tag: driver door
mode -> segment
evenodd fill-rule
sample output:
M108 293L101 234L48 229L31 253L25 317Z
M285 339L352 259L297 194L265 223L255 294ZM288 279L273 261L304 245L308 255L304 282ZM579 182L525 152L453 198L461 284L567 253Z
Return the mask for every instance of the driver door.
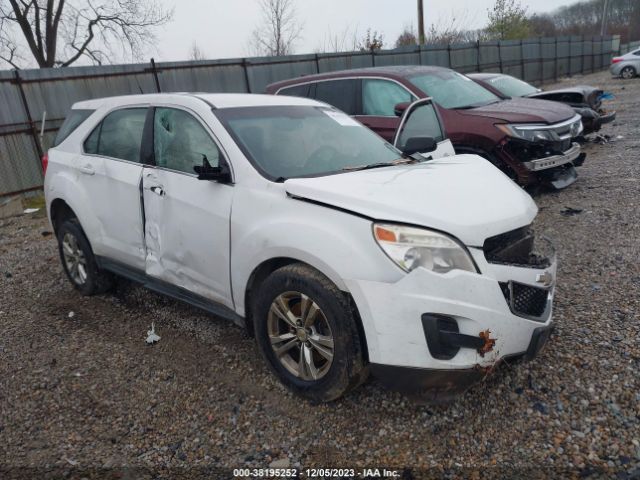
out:
M393 144L402 151L407 139L414 137L432 137L437 143L436 149L432 151L419 153L423 156L435 159L456 155L452 144L445 134L442 124L435 108L430 98L418 100L411 104L405 111L400 121L400 125L395 134Z
M145 167L143 174L143 188L145 220L146 270L147 275L185 289L207 299L232 307L229 264L230 248L230 215L234 189L232 185L198 179L193 167L202 165L205 158L214 168L224 161L221 151L205 124L191 112L176 108L156 107L154 114L154 149L155 165Z

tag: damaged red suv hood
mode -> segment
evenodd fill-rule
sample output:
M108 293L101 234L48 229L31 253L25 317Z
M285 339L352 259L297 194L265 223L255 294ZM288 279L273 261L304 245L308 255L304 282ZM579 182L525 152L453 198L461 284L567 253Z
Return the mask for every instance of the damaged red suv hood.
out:
M551 124L561 122L571 118L576 115L573 109L565 105L555 102L535 99L523 98L514 98L501 101L484 106L471 109L461 109L456 111L463 115L479 116L491 118L509 123L534 123Z

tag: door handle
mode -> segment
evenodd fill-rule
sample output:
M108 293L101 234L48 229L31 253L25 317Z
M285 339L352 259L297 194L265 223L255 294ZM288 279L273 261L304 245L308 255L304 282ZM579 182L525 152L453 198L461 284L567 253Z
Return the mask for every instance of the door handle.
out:
M165 195L165 192L161 186L154 186L149 189L151 192L156 194L162 197L163 196Z
M80 172L89 175L94 175L95 173L95 171L92 165L88 164L82 166L80 166L79 169Z

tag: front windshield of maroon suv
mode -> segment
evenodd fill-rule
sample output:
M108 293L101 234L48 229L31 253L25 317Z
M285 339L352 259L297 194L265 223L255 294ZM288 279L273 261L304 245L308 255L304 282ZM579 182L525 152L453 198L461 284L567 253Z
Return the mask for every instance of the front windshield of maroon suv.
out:
M413 76L409 78L410 82L426 94L432 97L437 104L444 108L451 109L472 108L498 102L500 99L490 91L479 85L467 77L454 71L448 71L435 71L430 73Z

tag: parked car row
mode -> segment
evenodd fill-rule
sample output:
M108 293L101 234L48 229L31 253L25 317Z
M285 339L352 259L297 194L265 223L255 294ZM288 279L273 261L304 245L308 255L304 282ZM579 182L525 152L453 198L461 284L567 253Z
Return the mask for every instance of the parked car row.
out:
M432 67L388 67L305 77L269 86L270 95L198 94L153 94L89 100L74 105L44 161L47 211L58 241L62 266L72 285L84 296L107 292L119 275L235 322L254 335L269 369L291 390L314 401L332 401L362 383L370 372L390 387L442 399L469 388L504 360L533 359L547 342L553 328L552 311L557 265L553 244L531 228L538 207L520 186L542 181L561 188L576 180L575 168L585 160L576 139L582 134L582 117L567 105L499 93L451 70Z
M395 66L334 72L327 74L306 76L273 84L267 87L267 93L313 98L328 103L346 112L388 140L392 138L400 123L397 113L418 98L432 98L443 127L442 133L427 131L424 135L434 133L436 139L449 137L457 153L471 153L485 158L521 185L542 183L562 189L577 180L576 167L583 164L585 157L577 140L583 131L581 116L568 106L555 102L508 96L489 90L466 76L452 70L440 67L408 66Z

